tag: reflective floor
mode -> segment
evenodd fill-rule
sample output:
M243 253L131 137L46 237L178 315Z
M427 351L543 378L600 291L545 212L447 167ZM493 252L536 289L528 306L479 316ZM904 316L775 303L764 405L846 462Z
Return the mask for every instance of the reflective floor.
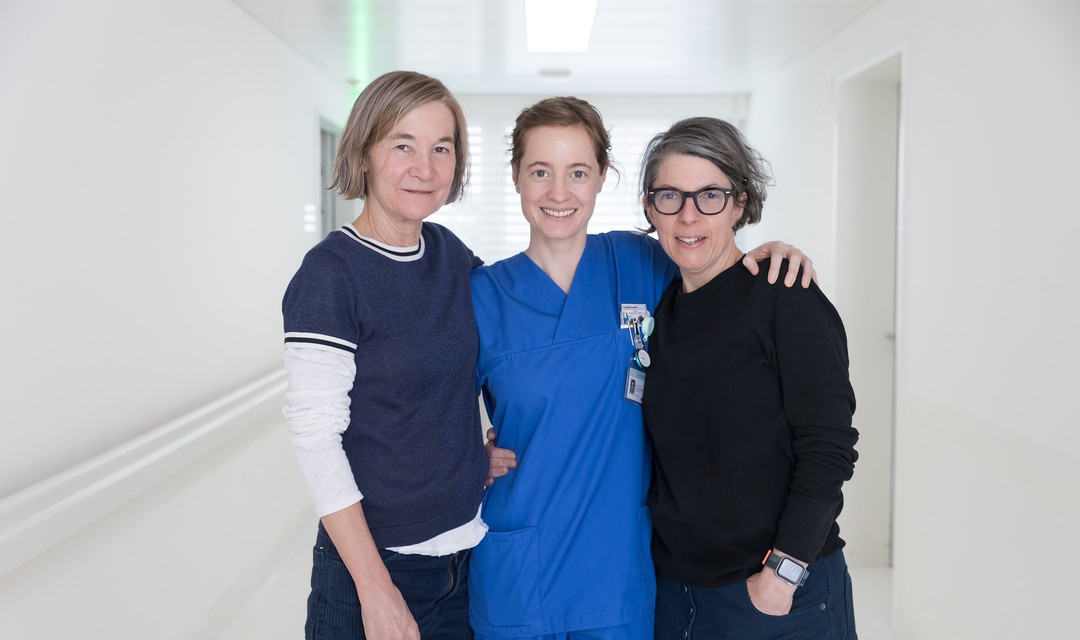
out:
M850 566L849 571L852 578L856 625L860 640L893 640L891 619L892 581L892 570L887 567Z

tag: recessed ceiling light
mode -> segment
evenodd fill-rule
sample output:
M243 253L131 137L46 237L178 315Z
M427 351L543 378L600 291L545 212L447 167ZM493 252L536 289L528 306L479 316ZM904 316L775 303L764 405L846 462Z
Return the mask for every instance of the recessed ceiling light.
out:
M529 52L583 52L587 49L598 0L525 0L527 36L527 47Z
M571 70L566 68L541 68L538 72L541 77L546 78L565 78L571 76Z

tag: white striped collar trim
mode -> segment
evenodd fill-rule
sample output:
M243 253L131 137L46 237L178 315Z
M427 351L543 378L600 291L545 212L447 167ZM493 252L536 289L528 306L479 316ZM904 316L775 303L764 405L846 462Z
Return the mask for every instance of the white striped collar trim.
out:
M360 235L351 225L345 225L339 229L358 243L388 258L401 262L409 262L421 259L425 251L425 242L421 234L418 244L410 247L396 247L387 245L372 238Z

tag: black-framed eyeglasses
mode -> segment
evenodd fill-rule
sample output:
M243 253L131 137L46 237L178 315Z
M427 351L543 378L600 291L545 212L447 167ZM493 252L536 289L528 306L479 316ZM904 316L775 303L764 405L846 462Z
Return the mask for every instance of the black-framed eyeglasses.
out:
M735 190L715 187L711 187L691 192L665 188L659 189L650 189L646 191L649 201L657 212L666 215L676 215L682 210L686 198L691 198L699 212L704 215L715 215L720 213L724 210Z

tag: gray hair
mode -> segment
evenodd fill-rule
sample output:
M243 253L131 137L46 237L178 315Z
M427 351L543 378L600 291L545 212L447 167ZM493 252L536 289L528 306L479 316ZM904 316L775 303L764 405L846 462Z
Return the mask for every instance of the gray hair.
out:
M685 155L701 158L714 164L732 181L734 190L733 200L743 207L743 213L732 229L736 231L746 225L760 222L768 185L773 184L769 164L760 153L748 145L740 131L728 122L713 117L694 117L678 121L666 131L654 137L643 153L641 192L643 205L647 203L647 191L652 188L662 161L671 155ZM647 233L655 230L645 205L645 214L650 226Z

